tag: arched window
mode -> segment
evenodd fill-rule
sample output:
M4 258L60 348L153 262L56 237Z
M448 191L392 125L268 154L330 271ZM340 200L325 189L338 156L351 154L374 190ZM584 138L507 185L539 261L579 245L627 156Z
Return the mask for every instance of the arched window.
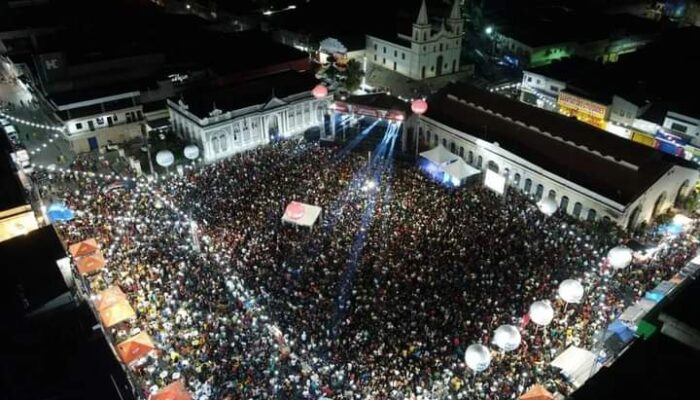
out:
M214 153L218 153L220 151L219 144L219 139L218 137L214 137L212 140L212 145Z
M635 207L635 208L631 214L629 220L628 219L627 229L630 230L636 227L637 223L637 221L641 212L641 209L639 205Z
M479 154L477 161L477 168L481 169L482 167L483 161L483 157L480 155Z
M569 212L568 211L568 207L569 199L567 196L563 196L561 199L559 208L565 213Z
M543 194L544 188L542 184L538 184L536 189L535 198L535 199L539 201L542 198Z
M431 131L427 129L425 138L425 142L428 146L430 144L431 136Z
M663 211L665 202L666 202L667 193L664 190L658 197L654 205L653 211L652 213L652 217L656 217L658 215Z
M447 144L447 140L448 139L444 138L443 137L442 142L443 147L447 148L448 147Z
M532 184L532 180L528 178L525 180L525 184L523 190L523 191L525 194L529 194L531 190Z
M503 175L506 179L507 180L508 180L510 173L510 172L509 168L505 168L504 171Z
M439 141L439 138L437 134L435 134L434 137L434 146L437 146Z
M422 127L419 127L418 130L418 136L420 140L420 141L424 141L423 132L423 131Z
M582 210L582 205L580 202L576 202L573 211L573 215L578 218L580 217Z
M450 145L450 150L452 153L456 153L456 146L454 142L453 141Z
M464 147L462 146L461 145L459 151L459 155L463 160L464 156Z
M227 137L224 135L222 135L218 138L220 139L221 149L223 152L227 151L228 149Z
M612 222L610 217L606 215L606 216L603 217L603 219L606 223L610 223Z
M592 209L589 209L587 216L587 220L591 222L596 220L597 216L597 214L596 210Z
M487 164L487 168L497 173L499 172L499 166L493 161L489 161Z
M520 184L521 176L519 173L516 173L514 176L513 182L513 186L517 188Z
M550 190L548 193L548 197L554 200L556 200L556 192L554 190Z
M470 165L473 165L474 160L474 156L473 151L470 150L468 153L468 160L467 160Z

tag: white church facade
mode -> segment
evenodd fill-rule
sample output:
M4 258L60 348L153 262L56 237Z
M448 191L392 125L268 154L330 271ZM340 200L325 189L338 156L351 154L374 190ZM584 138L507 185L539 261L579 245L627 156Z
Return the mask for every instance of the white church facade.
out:
M168 101L168 108L172 127L177 135L185 141L196 144L200 149L203 161L208 164L276 140L302 134L310 129L319 130L323 136L325 116L329 113L330 97L318 99L313 96L311 91L316 83L314 77L294 72L286 72L281 74L231 87L185 93L181 99Z
M366 35L366 56L368 61L416 80L420 80L459 72L462 41L464 29L464 22L460 9L459 0L454 0L450 14L437 28L430 22L425 1L423 0L417 19L413 24L411 34L399 33L395 36Z

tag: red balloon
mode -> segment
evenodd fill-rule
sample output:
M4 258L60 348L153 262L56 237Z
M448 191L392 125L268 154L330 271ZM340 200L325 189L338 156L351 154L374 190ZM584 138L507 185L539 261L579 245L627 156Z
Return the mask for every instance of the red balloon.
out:
M312 93L314 97L318 99L326 97L328 94L328 90L324 85L320 84L319 84L313 88Z
M428 107L428 105L426 101L422 99L417 99L413 101L411 105L411 109L415 114L419 114L419 115L423 114L427 111Z

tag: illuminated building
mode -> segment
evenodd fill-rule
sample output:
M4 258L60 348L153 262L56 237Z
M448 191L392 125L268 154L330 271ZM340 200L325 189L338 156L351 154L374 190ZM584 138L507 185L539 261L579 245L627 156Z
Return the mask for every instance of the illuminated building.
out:
M451 84L427 100L430 105L425 115L409 120L409 125L419 142L426 143L431 147L441 144L473 166L483 171L492 170L505 176L509 186L532 196L537 200L546 196L556 200L560 210L577 218L589 220L606 219L625 227L632 227L644 221L649 221L669 208L679 196L685 196L700 178L696 168L688 162L605 132L587 124L463 84Z
M275 140L305 133L311 130L320 130L322 135L325 128L325 117L329 110L330 98L316 99L311 91L317 83L315 77L310 74L289 71L232 85L217 86L195 89L184 92L180 98L168 100L168 107L172 126L176 134L186 141L197 144L201 149L204 162L212 162Z
M11 145L1 129L0 131L0 174L0 178L2 195L0 197L0 242L28 234L38 228L39 223L32 209L31 204L25 193L25 188L20 181L20 177L23 173L20 166L16 165L12 160L10 155Z
M601 129L605 129L611 105L598 102L564 91L559 94L557 102L558 108L560 113L567 116L574 117L579 120L593 126L597 127Z
M453 1L449 16L436 28L430 21L425 0L423 0L417 17L412 26L411 32L403 32L385 35L373 34L366 36L366 55L369 62L416 80L440 76L459 72L464 20L463 20L458 0Z

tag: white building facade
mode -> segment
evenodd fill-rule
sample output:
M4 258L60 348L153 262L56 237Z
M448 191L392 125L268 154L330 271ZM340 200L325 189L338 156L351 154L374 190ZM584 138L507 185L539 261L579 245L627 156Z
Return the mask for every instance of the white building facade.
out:
M470 165L483 171L490 169L505 176L508 185L537 200L547 196L555 200L561 210L578 219L592 221L603 219L609 220L625 228L633 228L644 222L649 222L669 209L679 199L687 195L700 179L700 174L697 169L670 163L668 169L636 198L624 204L609 198L589 187L585 187L566 177L546 169L494 143L484 140L469 132L465 132L424 115L417 118L410 118L409 123L418 141L428 148L441 144ZM593 155L610 164L610 168L626 168L632 171L637 171L637 166L563 139L559 139L575 149ZM555 136L524 124L513 122L522 130L526 129L551 138ZM508 120L506 116L498 117Z
M266 144L275 139L292 137L313 128L320 128L322 136L325 130L324 118L329 113L330 98L320 99L314 98L309 91L281 98L273 97L264 104L255 104L238 109L225 111L214 109L205 117L200 117L189 111L189 107L185 102L168 100L168 106L172 127L176 134L183 139L199 146L204 162L209 163L229 157L237 153Z
M423 1L416 22L412 25L412 36L399 33L395 38L366 35L366 56L368 61L416 80L440 76L459 72L464 20L463 22L458 0L454 0L450 15L439 28L435 30L428 17L425 1Z

